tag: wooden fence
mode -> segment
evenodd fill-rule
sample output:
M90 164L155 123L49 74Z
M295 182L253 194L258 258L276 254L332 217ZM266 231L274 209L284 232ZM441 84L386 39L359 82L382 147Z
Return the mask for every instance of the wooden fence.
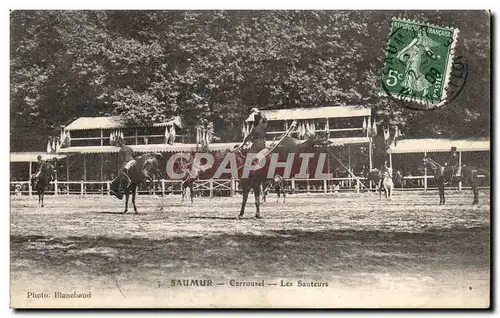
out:
M318 193L353 192L366 191L366 188L371 188L373 191L376 185L367 183L365 178L361 177L357 178L350 177L346 178L316 179L285 179L285 190L289 193ZM110 195L110 185L111 181L53 181L46 193L50 195ZM233 196L242 192L238 179L208 179L206 180L197 180L194 185L194 190L197 195L212 197L217 196ZM151 184L145 184L138 189L138 194L160 195L181 194L181 180L156 180ZM402 186L395 186L395 191L416 191L438 190L433 180L434 176L413 176L411 177L404 177ZM36 194L32 189L29 181L10 181L10 193L14 195L32 195ZM459 182L455 182L445 188L449 190L461 190L470 189L470 187L465 187ZM483 181L481 189L489 188L489 184ZM485 176L479 176L479 178L485 178Z

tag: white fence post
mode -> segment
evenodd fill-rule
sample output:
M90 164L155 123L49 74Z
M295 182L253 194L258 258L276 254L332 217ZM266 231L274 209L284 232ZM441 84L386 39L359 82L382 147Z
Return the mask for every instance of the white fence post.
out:
M295 178L292 178L291 181L292 192L295 192Z
M163 179L161 179L161 184L162 196L165 196L165 180Z
M213 180L212 177L209 181L210 193L210 198L213 198L213 184L214 186L213 181Z
M106 189L109 196L111 195L110 188L110 181L107 181L106 184Z
M80 191L81 189L80 193L82 197L84 194L84 182L82 179L80 182L81 187Z
M327 194L327 179L324 179L323 182L323 186L324 194Z
M233 178L231 179L230 188L230 195L232 198L235 194L235 184L236 186L235 179Z
M57 195L58 193L58 182L57 180L58 179L54 180L54 194Z

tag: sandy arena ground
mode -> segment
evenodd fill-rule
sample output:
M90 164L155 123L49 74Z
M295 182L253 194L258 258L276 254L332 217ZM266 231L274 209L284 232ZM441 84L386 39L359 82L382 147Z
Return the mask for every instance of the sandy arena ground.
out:
M439 206L437 191L395 193L391 201L380 200L377 195L366 193L343 193L336 195L288 195L286 203L276 203L276 194L271 194L261 208L262 219L253 219L255 208L251 194L244 219L236 220L242 198L195 198L194 204L180 202L180 196L153 197L138 195L137 202L140 214L121 214L123 202L109 196L46 196L44 208L37 208L37 198L11 197L11 302L13 307L184 307L423 307L488 307L490 283L490 212L489 191L480 191L480 205L472 207L472 192L447 192L447 205ZM212 279L214 287L193 287L171 286L171 279ZM61 299L54 296L57 291L65 293L92 293L89 299ZM231 287L231 279L239 281L264 281L264 287ZM298 280L328 283L328 287L298 287ZM48 298L27 297L29 292L36 294L45 293ZM281 287L283 281L292 283L294 287Z

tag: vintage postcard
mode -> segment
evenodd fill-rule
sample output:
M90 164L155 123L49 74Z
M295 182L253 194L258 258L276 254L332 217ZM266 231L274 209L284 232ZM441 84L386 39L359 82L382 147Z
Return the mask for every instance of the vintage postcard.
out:
M491 284L491 134L491 15L489 11L337 11L327 10L153 11L99 10L91 11L12 10L10 14L10 293L12 308L490 308Z

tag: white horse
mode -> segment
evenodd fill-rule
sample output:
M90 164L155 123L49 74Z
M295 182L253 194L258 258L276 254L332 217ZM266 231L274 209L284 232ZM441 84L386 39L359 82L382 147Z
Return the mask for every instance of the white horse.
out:
M390 168L388 168L383 174L381 182L385 193L386 199L391 199L394 186L394 184L392 178L392 169Z

